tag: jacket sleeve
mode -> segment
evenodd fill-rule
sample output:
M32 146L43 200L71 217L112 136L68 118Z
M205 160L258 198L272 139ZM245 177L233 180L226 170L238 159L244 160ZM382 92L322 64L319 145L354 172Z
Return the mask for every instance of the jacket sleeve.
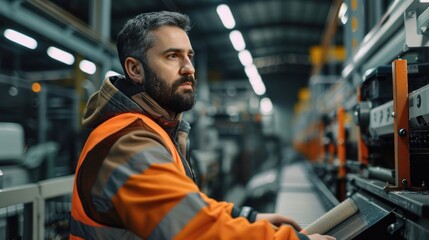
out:
M225 207L226 212L227 212L234 218L238 217L242 217L246 218L249 222L253 223L255 221L257 213L253 208L247 206L240 208L235 206L231 203L219 201L217 201L213 199L206 196L206 197L205 201L209 203L214 202Z
M130 134L121 138L111 150L102 167L105 171L99 172L101 183L97 187L104 190L98 198L100 209L110 204L116 211L122 222L123 226L144 239L282 239L289 240L299 239L297 234L291 226L282 226L276 232L268 221L264 220L251 223L244 217L232 217L234 204L215 201L199 191L198 187L181 171L159 139L144 133L141 134Z

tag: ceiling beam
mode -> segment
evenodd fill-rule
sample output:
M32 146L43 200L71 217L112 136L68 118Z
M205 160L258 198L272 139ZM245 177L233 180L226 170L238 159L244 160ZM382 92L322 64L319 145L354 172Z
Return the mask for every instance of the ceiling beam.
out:
M121 71L121 67L117 59L117 54L113 47L107 46L91 39L77 36L80 32L73 28L64 29L55 23L21 6L19 2L0 1L0 15L12 20L21 25L32 30L58 44L80 54L88 59L100 64L110 65L114 71Z
M253 23L250 25L241 24L238 26L236 26L236 29L241 31L244 34L250 31L255 31L269 29L277 28L290 29L297 29L300 31L321 31L325 27L324 23L305 23L301 21L284 20L282 21L269 22L261 23ZM114 18L117 19L114 24L112 21L112 25L115 24L115 28L119 28L122 27L123 23L127 21L130 16L136 15L142 11L136 11L134 12L127 12L127 14L122 16L115 15ZM231 30L224 28L217 30L211 28L208 32L199 32L197 33L209 34L209 36L221 34L228 34ZM196 31L194 27L194 30L191 30L191 34Z
M172 0L161 0L162 3L166 6L169 11L181 12L181 10L176 3Z
M304 40L299 41L299 42L291 40L281 39L283 40L274 41L258 44L250 44L250 41L245 48L250 51L253 57L257 57L261 55L267 55L289 53L309 53L309 47L314 45L318 45L320 43L318 41ZM192 44L197 51L199 47L203 47L210 48L217 52L214 48L218 49L222 49L222 54L216 54L218 55L225 56L234 55L236 58L237 52L233 47L229 40L221 41L218 38L214 39L195 39L191 37Z
M277 2L281 4L286 4L289 2L298 2L302 4L306 3L325 4L330 5L332 2L332 0L255 0L251 1L247 0L233 0L235 1L230 0L225 2L230 8L236 8L241 6L242 5L247 5L251 4L262 3L266 4L269 2ZM221 3L217 2L196 1L192 1L192 3L187 5L183 5L181 9L186 9L187 12L200 11L204 10L208 8L216 8Z
M172 0L162 0L163 5L169 10L172 11L186 12L188 13L204 11L211 8L215 10L220 3L215 1L211 2L203 1L188 1L185 3L182 1L179 5L179 3ZM289 2L298 2L301 4L309 3L330 5L332 2L332 0L255 0L251 1L247 0L233 0L235 1L230 0L225 2L230 8L237 8L243 5L255 4L260 3L277 2L281 4L286 4ZM142 13L142 11L137 9L133 12L128 10L119 15L113 16L116 18L124 18L128 19L130 16L135 15ZM165 10L165 8L160 7L159 11L160 10ZM151 11L157 11L153 9L152 9Z

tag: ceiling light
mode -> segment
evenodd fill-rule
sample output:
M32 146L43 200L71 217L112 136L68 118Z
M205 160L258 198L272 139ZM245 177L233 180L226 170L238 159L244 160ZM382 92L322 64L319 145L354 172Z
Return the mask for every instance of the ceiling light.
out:
M266 90L266 89L261 77L258 74L258 76L250 78L249 79L250 85L251 83L252 88L256 94L261 96L261 95L265 94Z
M268 114L272 113L273 107L271 100L268 98L262 98L260 102L260 110L262 114Z
M253 64L250 65L245 67L245 72L248 78L250 78L254 77L259 76L258 70L257 69L255 65Z
M250 65L245 67L245 71L247 76L248 76L250 84L251 84L252 88L257 95L261 95L265 94L266 90L265 86L260 75L259 74L257 69L255 65L253 64Z
M96 66L93 62L86 60L82 60L79 64L79 68L84 72L88 74L94 74L96 71Z
M229 35L231 41L233 46L234 47L236 51L241 51L245 49L246 45L244 41L244 39L240 31L236 30L233 30Z
M346 24L348 20L348 14L347 12L348 8L347 4L343 2L341 5L338 13L338 17L342 23L342 24Z
M47 49L47 54L52 58L56 60L64 63L68 65L72 65L74 63L75 59L73 55L65 51L52 46Z
M251 65L253 63L253 59L251 53L247 50L242 50L244 51L240 51L238 54L239 59L242 65L245 66Z
M235 26L235 21L231 11L227 4L222 4L218 6L216 10L225 28L229 29L233 29Z
M36 40L28 36L14 30L10 29L7 29L4 31L4 35L7 39L30 49L34 49L36 48L38 44Z

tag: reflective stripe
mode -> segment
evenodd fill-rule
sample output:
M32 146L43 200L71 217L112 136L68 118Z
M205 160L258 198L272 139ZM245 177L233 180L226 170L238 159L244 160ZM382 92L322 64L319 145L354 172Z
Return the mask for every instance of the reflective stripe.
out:
M159 148L146 149L142 152L140 152L135 155L128 161L116 168L108 179L103 186L94 188L103 190L102 197L93 190L92 196L94 204L97 210L101 212L105 212L113 207L111 200L113 197L129 178L132 174L141 174L145 170L155 163L157 164L170 163L172 162L172 157L170 153L164 148L161 147ZM103 170L99 171L103 173Z
M186 196L172 209L170 211L157 226L153 231L147 240L173 239L189 222L192 219L199 213L201 209L208 205L201 197L199 193L193 192L195 193L190 193Z
M70 228L70 234L88 240L101 240L99 239L108 240L128 240L141 239L141 238L129 231L124 229L110 227L104 226L106 227L97 227L91 226L75 220L71 217Z

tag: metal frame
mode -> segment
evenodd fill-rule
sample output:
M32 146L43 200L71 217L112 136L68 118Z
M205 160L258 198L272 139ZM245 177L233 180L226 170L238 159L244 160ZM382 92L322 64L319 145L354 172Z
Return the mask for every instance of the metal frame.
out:
M346 174L347 176L346 167L346 141L345 118L345 110L342 106L337 109L337 120L338 126L337 124L338 130L337 128L338 133L336 141L337 141L337 155L339 163L338 170L338 191L337 195L339 200L342 201L346 198Z
M429 30L428 26L429 22L429 8L424 11L419 15L417 9L418 5L409 8L404 14L406 43L406 47L410 48L419 47L425 47L429 46L429 37L428 39Z
M40 199L38 202L38 227L39 231L38 232L38 239L45 239L44 223L45 215L45 200L51 198L71 194L72 192L74 179L74 175L64 177L46 180L39 182L39 195Z
M428 9L418 15L420 9L429 8L429 3L422 3L418 0L396 0L390 7L384 15L378 25L373 28L364 38L356 53L349 58L345 64L341 74L344 79L350 79L356 88L362 81L361 75L367 70L378 66L381 64L388 64L404 52L410 48L416 48L429 46L429 37L428 26L429 22ZM357 73L358 77L355 76Z
M61 177L47 180L25 185L3 189L0 189L0 208L21 204L24 204L24 239L42 240L45 239L44 223L45 217L45 200L55 197L71 194L73 185L74 175ZM31 233L29 230L28 226L31 226ZM27 218L27 216L31 216L31 218Z
M409 125L408 82L407 61L399 59L392 63L393 96L394 124L395 166L395 176L396 188L405 189L409 187L411 183L410 176L409 138Z
M28 235L28 232L24 232L23 239L37 239L36 237L38 233L39 228L38 219L38 210L37 205L39 200L38 196L39 190L38 184L27 184L22 186L17 187L13 187L6 189L0 189L0 208L11 206L13 205L24 204L24 212L31 211L31 218L24 218L24 229L28 229L28 226L31 226L31 230L33 234L33 236Z
M373 55L378 52L387 49L393 56L397 55L403 51L403 45L405 42L405 34L403 28L403 14L414 2L418 2L418 0L396 0L390 7L380 22L378 26L374 27L365 37L362 43L355 54L348 61L342 71L342 77L346 79L350 78L354 72L361 70L364 71L369 68L362 69L363 66L368 59L376 61L380 66L380 63L390 61L385 54L382 59L374 59ZM395 42L399 46L386 46L387 41L391 42L393 36L397 35L402 36L403 41Z

